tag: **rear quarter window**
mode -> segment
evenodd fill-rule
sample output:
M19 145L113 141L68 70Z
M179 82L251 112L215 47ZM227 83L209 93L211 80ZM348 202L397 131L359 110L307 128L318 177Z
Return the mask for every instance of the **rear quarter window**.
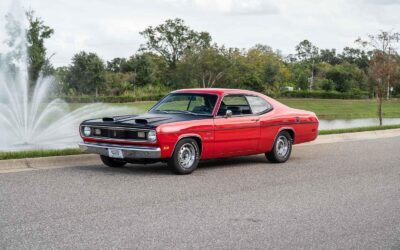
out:
M272 109L272 105L270 104L264 99L260 97L256 96L246 96L248 102L251 108L253 114L258 114L267 112L271 110Z

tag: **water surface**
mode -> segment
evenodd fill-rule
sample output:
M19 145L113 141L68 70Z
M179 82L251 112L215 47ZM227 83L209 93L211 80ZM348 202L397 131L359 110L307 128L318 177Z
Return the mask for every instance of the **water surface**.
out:
M361 127L374 126L378 126L379 124L379 119L377 118L364 118L360 119L344 119L324 120L320 120L319 130L328 130L339 129L352 128ZM396 125L400 124L400 118L384 118L383 121L383 125Z

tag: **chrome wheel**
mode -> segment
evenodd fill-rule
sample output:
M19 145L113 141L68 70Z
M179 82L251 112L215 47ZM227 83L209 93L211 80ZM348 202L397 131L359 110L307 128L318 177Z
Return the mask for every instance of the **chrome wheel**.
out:
M285 158L289 151L289 143L288 138L282 135L278 137L276 143L276 151L279 157L284 158Z
M290 157L290 156L292 149L293 138L291 134L290 135L288 131L284 130L284 131L279 132L277 136L272 149L270 152L266 152L265 154L268 160L273 163L283 163L287 161Z
M184 143L186 144L182 145L179 151L178 156L178 162L181 167L185 169L191 168L194 162L195 162L196 152L195 147L190 143Z

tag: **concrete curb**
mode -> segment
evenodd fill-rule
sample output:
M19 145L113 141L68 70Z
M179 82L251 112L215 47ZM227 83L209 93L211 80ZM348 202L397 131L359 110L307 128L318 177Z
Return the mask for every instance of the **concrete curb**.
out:
M60 156L36 158L30 158L10 160L0 160L0 173L15 172L44 169L58 168L99 165L101 162L98 155L88 154L82 155ZM400 129L392 129L388 130L371 131L341 134L323 135L319 136L316 141L297 145L298 146L304 146L321 144L363 140L386 138L400 136Z
M35 158L15 159L11 160L0 160L0 172L7 172L22 171L43 169L56 168L71 167L82 166L97 165L101 163L98 155L86 154L82 155L60 156L45 157Z
M321 135L314 141L308 143L300 144L298 145L301 146L314 145L321 144L332 143L363 140L377 139L395 137L400 136L400 129L389 129L387 130L383 130L369 131L349 133L337 134L325 135Z

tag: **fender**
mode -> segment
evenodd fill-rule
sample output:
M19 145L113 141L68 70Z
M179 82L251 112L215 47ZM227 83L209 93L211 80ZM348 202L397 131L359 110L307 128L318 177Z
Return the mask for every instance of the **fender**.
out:
M199 144L200 152L200 158L202 157L203 149L203 141L202 137L198 134L192 133L188 133L190 134L183 134L179 135L172 149L170 157L171 157L174 152L176 146L179 141L185 138L190 138L195 137L199 139L200 141L200 146Z
M284 130L288 130L292 131L293 134L292 143L295 144L295 140L296 134L295 129L291 127L283 127L279 129L275 137L274 144L276 139L276 138L279 133Z

